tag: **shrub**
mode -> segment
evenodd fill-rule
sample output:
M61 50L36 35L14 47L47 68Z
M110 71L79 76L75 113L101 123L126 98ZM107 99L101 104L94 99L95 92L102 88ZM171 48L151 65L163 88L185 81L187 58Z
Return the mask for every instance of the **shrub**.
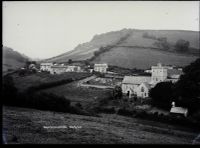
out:
M133 114L133 112L124 108L122 108L118 110L117 113L117 114L127 116L132 116Z
M113 107L101 107L100 109L99 107L99 112L111 114L115 113L115 108Z

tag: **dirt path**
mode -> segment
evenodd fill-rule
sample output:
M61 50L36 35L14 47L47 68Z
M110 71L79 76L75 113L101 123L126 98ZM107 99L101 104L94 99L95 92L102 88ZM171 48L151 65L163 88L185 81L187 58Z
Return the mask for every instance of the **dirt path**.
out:
M77 115L70 114L64 113L58 113L46 111L41 111L32 109L28 109L12 107L3 107L3 128L4 134L8 143L47 143L68 144L72 143L77 144L83 143L94 144L121 144L125 143L138 144L192 144L192 141L197 137L198 133L182 129L183 130L179 130L173 126L169 126L156 122L150 122L138 119L114 115L102 114L101 117L93 117ZM64 126L68 128L45 129L44 126ZM73 128L75 127L81 127L79 128Z

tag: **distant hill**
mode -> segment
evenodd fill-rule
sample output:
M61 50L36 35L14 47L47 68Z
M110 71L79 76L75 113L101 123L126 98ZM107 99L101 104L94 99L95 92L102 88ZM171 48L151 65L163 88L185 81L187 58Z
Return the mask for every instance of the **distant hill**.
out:
M5 46L1 49L3 49L3 72L5 72L9 70L14 70L16 69L24 66L26 61L30 59L25 55L13 50L12 48L6 47Z
M75 60L89 60L93 63L102 63L106 62L111 65L114 65L129 68L147 68L156 63L161 62L165 64L177 65L178 66L183 66L188 64L199 56L200 51L199 44L199 32L192 31L172 30L145 30L127 29L123 29L119 31L114 31L94 36L90 42L84 43L79 45L73 50L52 58L45 60L51 62L65 62L70 59ZM185 52L180 52L176 50L175 46L176 42L181 39L189 42L189 50ZM95 52L97 53L102 46L107 48L95 56ZM167 45L167 50L165 49Z

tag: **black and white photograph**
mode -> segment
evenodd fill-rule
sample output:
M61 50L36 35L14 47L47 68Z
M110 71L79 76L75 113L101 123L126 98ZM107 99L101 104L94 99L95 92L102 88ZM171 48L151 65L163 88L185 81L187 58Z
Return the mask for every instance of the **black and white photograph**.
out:
M2 1L2 144L6 145L13 144L107 144L173 145L200 145L200 30L199 15L200 1Z

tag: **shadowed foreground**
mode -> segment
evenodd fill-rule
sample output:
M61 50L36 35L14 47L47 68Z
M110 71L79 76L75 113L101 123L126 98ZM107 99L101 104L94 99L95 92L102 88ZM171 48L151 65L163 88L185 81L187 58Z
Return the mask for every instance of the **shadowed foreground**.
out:
M198 133L186 128L181 127L171 126L157 122L150 121L138 119L116 115L101 114L101 117L93 117L77 115L65 113L58 113L47 111L42 111L31 109L20 108L12 107L3 107L3 130L6 140L8 144L13 144L18 143L25 144L23 143L48 144L89 144L137 144L192 144L192 141L197 137ZM44 128L44 126L64 126L64 128L56 128L52 129L48 128Z

